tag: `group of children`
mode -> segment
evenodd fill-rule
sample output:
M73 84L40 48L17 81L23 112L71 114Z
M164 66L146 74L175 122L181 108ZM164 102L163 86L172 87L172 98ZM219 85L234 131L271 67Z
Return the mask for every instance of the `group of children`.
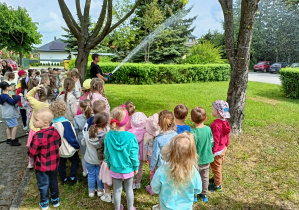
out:
M143 112L137 112L133 103L128 101L110 111L110 106L107 98L104 93L105 89L105 82L101 79L97 78L85 80L81 88L78 71L74 68L63 82L63 91L55 96L55 91L60 91L56 81L56 89L50 87L49 75L47 80L43 73L39 84L24 88L23 83L32 85L34 79L32 75L25 76L21 79L21 92L14 100L8 95L9 83L0 83L0 87L4 90L0 100L3 105L2 110L16 110L15 105L22 97L31 108L30 129L27 145L29 149L29 169L34 166L40 194L40 205L42 209L49 209L49 188L51 192L51 202L54 207L59 206L59 192L57 178L58 172L62 183L71 185L80 182L81 178L77 176L81 155L82 172L84 177L87 176L89 197L99 196L103 202L113 202L116 210L123 209L121 202L122 185L124 181L128 210L134 209L134 189L140 189L144 163L148 163L150 168L150 180L146 190L150 195L159 194L160 202L152 209L192 209L193 202L197 201L198 193L204 202L208 202L207 190L221 192L222 172L222 163L229 141L230 126L226 118L229 118L229 110L227 102L218 100L213 103L212 115L216 118L210 127L203 125L207 119L205 109L197 107L191 110L191 120L196 125L194 129L184 123L188 115L188 109L183 103L176 106L173 111L165 110L148 117ZM16 142L14 130L16 121L6 120L8 141ZM71 163L69 176L66 172L66 161ZM210 165L214 176L209 180L209 169ZM113 196L110 194L113 185ZM4 111L1 116L6 116Z

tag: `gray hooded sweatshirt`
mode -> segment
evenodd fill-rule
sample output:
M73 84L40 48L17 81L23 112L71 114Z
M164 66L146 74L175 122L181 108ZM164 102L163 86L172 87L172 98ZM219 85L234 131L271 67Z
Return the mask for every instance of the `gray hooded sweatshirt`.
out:
M99 148L100 141L102 141L105 139L101 138L107 133L104 131L97 133L97 137L95 138L87 138L89 139L84 138L82 139L81 144L84 146L86 146L86 149L84 157L85 161L90 164L99 164L100 162L98 158L97 149L98 148Z

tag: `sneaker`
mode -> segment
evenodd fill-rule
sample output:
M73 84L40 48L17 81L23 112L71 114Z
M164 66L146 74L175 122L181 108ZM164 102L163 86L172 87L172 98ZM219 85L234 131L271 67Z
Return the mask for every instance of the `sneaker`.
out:
M75 185L76 183L80 183L81 182L81 178L80 177L77 177L73 178L69 178L67 184L71 186Z
M111 203L112 202L111 197L111 195L106 193L103 195L102 195L100 199L105 202Z
M49 207L49 201L45 201L47 202L40 202L41 209L44 210L48 209Z
M29 135L29 131L26 131L26 135Z
M141 184L140 183L136 183L135 185L135 189L140 189L141 188Z
M136 183L134 181L133 186L133 190L136 189Z
M68 179L70 178L66 177L63 181L63 184L68 184Z
M93 192L89 192L89 194L88 194L90 198L94 197L95 193Z
M209 179L209 184L213 184L214 182L214 177L213 177Z
M205 195L200 194L200 197L202 201L206 203L207 201L208 203L208 197L209 196Z
M87 177L88 173L89 172L83 172L83 177Z
M15 140L11 140L10 143L11 146L20 146L21 144L21 142L20 144L16 138Z
M197 199L197 195L194 195L194 202L195 202L199 201Z
M11 140L12 139L7 139L6 142L6 144L10 144Z
M123 210L124 207L123 204L120 204L120 210Z
M60 205L59 200L59 198L53 199L51 197L51 202L54 208L55 206L55 208L58 207Z
M146 185L146 190L150 195L154 195L155 194L152 190L150 185L148 185L147 187Z
M208 187L208 190L214 192L222 192L222 188L220 184L220 186L218 186L214 184L210 184Z
M157 204L153 206L152 209L153 210L160 210L160 208L159 204Z
M29 130L28 129L27 125L26 127L23 127L24 132L25 131Z
M97 196L100 197L104 194L103 191L98 190L97 192Z
M31 164L29 162L27 168L29 169L33 169L34 168L34 164Z

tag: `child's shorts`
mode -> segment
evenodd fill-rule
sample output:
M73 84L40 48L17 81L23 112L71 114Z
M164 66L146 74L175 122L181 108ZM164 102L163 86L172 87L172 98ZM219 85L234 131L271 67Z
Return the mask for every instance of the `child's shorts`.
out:
M5 122L8 128L12 128L18 126L18 122L16 118L11 118L9 119L5 119Z

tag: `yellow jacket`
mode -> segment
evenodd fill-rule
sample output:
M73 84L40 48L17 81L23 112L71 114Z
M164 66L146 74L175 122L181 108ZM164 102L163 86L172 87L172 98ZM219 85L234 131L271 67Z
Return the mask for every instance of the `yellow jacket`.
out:
M36 129L33 125L33 119L35 111L41 108L48 107L50 106L50 104L43 102L41 102L35 98L34 99L35 92L36 94L37 88L35 87L27 93L26 97L29 102L33 108L32 111L32 115L31 117L29 126L33 131L37 132L41 129L37 128Z

